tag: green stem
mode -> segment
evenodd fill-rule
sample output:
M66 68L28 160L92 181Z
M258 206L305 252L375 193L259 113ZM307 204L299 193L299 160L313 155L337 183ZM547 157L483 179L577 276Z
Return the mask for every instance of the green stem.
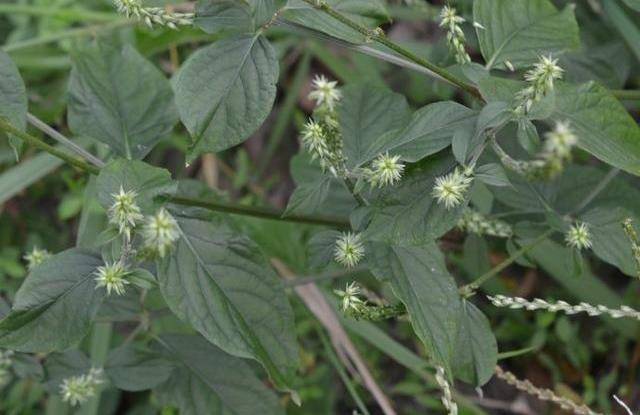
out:
M477 88L452 74L448 71L418 56L412 52L391 41L385 36L383 32L376 30L372 30L354 21L333 9L325 1L309 0L303 0L313 7L324 12L336 20L355 30L367 38L387 47L400 55L432 72L436 76L458 87L472 95L474 97L482 100L481 95Z
M85 21L106 22L121 19L118 14L106 12L99 12L87 10L62 7L53 7L35 6L19 4L0 4L0 13L14 14L23 14L37 16L44 16L53 17L69 21Z
M96 323L93 328L90 346L90 355L92 367L98 368L102 368L106 362L110 346L113 328L113 323ZM104 384L98 386L95 397L90 400L83 406L79 412L80 415L97 415L99 410L101 394L104 389Z
M640 100L640 90L611 90L612 94L616 97L621 100L627 100L631 101Z
M527 253L551 235L555 231L551 229L541 234L529 244L525 245L515 252L508 258L481 276L471 283L461 287L460 292L463 296L467 296L471 295L483 284L487 281L496 276L502 271L513 263L519 258Z

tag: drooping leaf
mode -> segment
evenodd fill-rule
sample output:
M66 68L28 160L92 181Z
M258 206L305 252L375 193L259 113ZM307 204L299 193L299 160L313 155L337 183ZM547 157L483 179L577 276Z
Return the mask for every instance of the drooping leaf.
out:
M167 380L174 369L172 362L165 357L151 351L139 349L131 345L125 345L112 350L109 354L104 368L105 372L115 387L122 390L136 392L151 389L159 385Z
M338 111L344 146L343 150L346 157L348 167L353 168L369 161L372 154L370 148L380 136L389 131L396 130L406 125L410 115L408 105L404 96L394 93L383 87L370 83L348 85L343 91L344 96Z
M541 54L557 54L567 50L576 49L579 45L579 29L574 14L574 7L568 6L561 11L557 10L550 0L479 0L474 2L473 16L475 21L484 27L476 30L483 56L487 63L488 68L505 68L505 61L509 62L516 68L521 68L529 66L538 60Z
M104 289L96 289L95 274L96 268L102 265L102 260L91 252L81 249L71 249L52 257L31 272L17 293L11 313L0 322L0 346L23 352L47 352L63 350L79 342L86 334L105 294Z
M292 312L282 285L278 277L252 241L232 230L217 217L207 221L177 216L180 232L180 237L171 256L159 264L159 285L169 307L177 316L191 325L212 343L234 356L255 359L262 364L278 387L285 389L290 386L297 363Z
M128 158L141 159L164 137L171 131L177 121L177 115L169 82L160 71L129 45L119 48L109 44L99 42L93 46L80 49L73 56L73 65L69 85L69 109L68 119L71 130L77 135L87 135L107 145L118 155Z
M410 246L388 245L380 243L374 245L374 252L369 256L372 273L377 277L390 283L395 294L406 306L414 330L427 349L428 354L433 357L434 363L443 366L451 375L459 327L459 317L461 309L461 302L455 282L446 269L444 257L435 243L431 242L420 246Z
M240 35L221 40L201 49L188 58L173 81L180 118L194 139L189 154L189 160L202 153L220 151L241 143L257 130L271 110L275 98L279 67L273 48L263 35Z
M182 415L198 415L208 413L222 414L231 413L241 415L263 414L268 415L279 415L284 413L275 394L266 387L255 375L249 366L239 358L228 355L199 336L162 335L158 342L166 359L172 360L175 366L174 372L166 382L155 389L154 393L163 403L177 406Z
M8 55L4 52L0 50L0 116L5 118L16 128L22 131L26 130L26 121L28 105L25 85L16 66ZM21 140L10 134L9 139L10 144L14 150L17 158L22 146ZM0 139L4 137L5 133L0 130Z

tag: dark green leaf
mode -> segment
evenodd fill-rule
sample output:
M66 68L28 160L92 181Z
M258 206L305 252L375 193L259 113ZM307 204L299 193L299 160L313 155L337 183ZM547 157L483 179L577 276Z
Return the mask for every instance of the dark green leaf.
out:
M499 164L495 163L490 163L477 167L474 172L476 178L481 181L488 185L495 186L509 186L510 182L503 167Z
M47 376L47 387L51 393L59 393L61 385L64 379L85 374L89 372L91 368L91 362L87 356L81 351L77 349L71 349L61 353L53 353L48 356L45 362L45 368Z
M28 105L25 85L16 66L8 55L4 52L0 50L0 117L5 117L16 128L22 131L26 130L26 121ZM21 140L11 135L9 138L10 143L16 154L16 160L22 146ZM6 135L2 132L0 132L0 139Z
M131 345L126 345L116 348L110 352L105 365L105 371L114 386L122 390L135 392L154 388L167 380L171 374L174 367L172 362L166 358L157 354L146 350L138 349Z
M274 17L275 13L286 5L287 0L248 0L250 5L255 24L256 29L271 21Z
M251 10L247 2L235 0L200 0L197 4L195 14L196 14L195 23L197 26L207 33L213 34L221 32L250 32L253 28Z

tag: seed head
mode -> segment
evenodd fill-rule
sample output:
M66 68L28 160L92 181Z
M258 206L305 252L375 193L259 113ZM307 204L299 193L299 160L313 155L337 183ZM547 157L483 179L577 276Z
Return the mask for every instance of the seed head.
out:
M172 13L161 7L143 7L141 0L112 0L118 12L129 18L134 17L139 20L144 22L147 26L151 27L155 24L168 27L175 30L179 26L192 25L195 17L194 13Z
M550 56L547 57L541 56L532 69L525 73L525 80L530 84L518 93L518 97L521 102L516 111L525 113L530 110L533 103L541 99L554 89L554 80L561 79L564 71L561 67L557 65L557 59L554 59Z
M323 75L319 75L314 78L313 83L314 90L309 94L309 98L315 101L317 106L326 106L331 111L335 110L335 105L339 102L342 97L342 93L337 87L337 81L330 81Z
M145 247L158 256L163 258L166 254L173 246L180 236L179 232L178 225L174 218L164 208L159 210L156 214L147 218L143 230L144 241Z
M35 246L32 251L24 256L24 258L27 262L27 267L29 271L33 270L37 266L44 262L46 260L51 257L51 253L44 249L40 249Z
M372 186L377 187L382 187L395 184L400 181L405 165L399 161L401 156L390 156L388 154L381 154L372 162L370 175L368 179Z
M364 301L359 297L362 293L362 290L356 282L349 282L346 286L344 291L340 290L333 290L341 299L341 308L343 312L355 311L356 312L360 311L365 305L365 301Z
M565 236L565 240L568 246L575 248L579 250L591 248L592 244L589 227L586 223L582 222L583 223L577 223L572 225L568 231Z
M465 22L464 18L458 15L456 9L445 5L442 10L440 16L441 21L439 25L447 30L447 40L449 47L455 56L457 62L461 64L467 63L471 61L470 57L466 51L465 46L465 36L460 24Z
M469 173L471 172L462 172L458 169L457 169L447 175L436 178L435 184L432 193L439 204L444 204L447 209L450 209L462 203L465 199L466 194L470 186L473 181L473 177Z
M123 295L126 290L126 285L131 284L126 278L130 273L120 261L110 264L106 264L97 268L94 274L96 276L95 280L97 284L95 288L106 287L107 295L111 295L112 291L118 295Z
M131 236L131 229L144 218L135 200L137 196L136 192L132 190L125 192L121 185L119 192L112 194L113 200L113 205L108 209L109 222L118 227L119 233L125 235L129 240Z
M557 122L553 131L546 133L545 152L550 156L555 156L562 159L566 159L570 158L572 149L577 143L578 139L570 127L569 122Z
M72 406L84 403L96 394L96 387L103 382L101 378L103 370L92 368L89 373L64 379L60 388L63 401L67 402Z
M337 262L349 268L356 266L364 256L365 251L361 241L360 235L349 232L347 233L343 233L341 237L336 241L334 252L334 257Z

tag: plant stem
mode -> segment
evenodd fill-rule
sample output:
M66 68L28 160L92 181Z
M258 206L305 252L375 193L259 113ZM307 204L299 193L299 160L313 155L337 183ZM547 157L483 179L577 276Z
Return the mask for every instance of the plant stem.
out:
M324 12L336 20L355 30L367 38L377 42L383 45L411 61L429 70L436 76L458 87L472 95L474 97L482 100L480 92L472 85L455 76L445 69L438 66L422 58L405 48L391 41L381 32L377 30L372 30L350 19L332 8L324 1L308 0L303 0L313 7Z
M471 295L483 284L487 281L496 276L502 271L513 263L519 258L528 252L552 234L555 230L549 229L540 235L530 243L522 247L508 258L481 276L471 283L461 287L460 292L462 295L467 296Z
M98 174L100 169L80 159L70 155L63 151L56 148L33 136L16 128L5 119L0 117L0 130L13 135L21 139L34 147L47 152L61 159L71 165L75 167L93 174Z

